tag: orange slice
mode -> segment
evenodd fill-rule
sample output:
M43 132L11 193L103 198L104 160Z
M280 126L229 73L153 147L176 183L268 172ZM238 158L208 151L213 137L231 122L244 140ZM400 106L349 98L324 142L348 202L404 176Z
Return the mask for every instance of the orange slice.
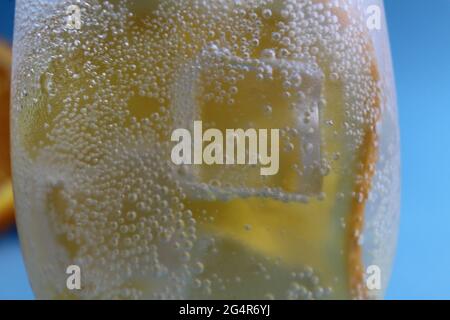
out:
M0 41L0 231L4 230L10 226L14 221L13 198L11 179L10 160L9 122L10 83L11 61L11 51L8 45Z

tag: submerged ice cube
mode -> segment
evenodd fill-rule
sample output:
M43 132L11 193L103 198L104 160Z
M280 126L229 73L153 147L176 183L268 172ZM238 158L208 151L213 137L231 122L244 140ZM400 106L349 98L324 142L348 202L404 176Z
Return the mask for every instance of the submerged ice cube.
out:
M261 175L262 162L253 163L251 152L257 150L257 158L261 160L261 149L250 146L250 139L244 139L247 164L229 164L226 158L223 164L192 164L174 167L181 184L190 191L191 196L202 198L226 198L260 196L268 196L288 199L301 199L321 192L322 178L319 168L321 161L321 139L319 105L323 76L321 71L313 65L299 61L280 59L265 54L262 59L242 58L232 55L229 50L212 45L204 49L201 53L191 64L183 66L172 88L172 111L174 119L174 128L184 128L190 131L194 140L194 121L202 121L203 134L207 129L218 129L223 135L223 152L225 157L227 153L227 130L233 129L252 130L268 130L268 141L267 150L271 150L270 129L279 129L279 169L276 175ZM203 142L203 147L207 146L210 142ZM193 147L192 158L196 151Z

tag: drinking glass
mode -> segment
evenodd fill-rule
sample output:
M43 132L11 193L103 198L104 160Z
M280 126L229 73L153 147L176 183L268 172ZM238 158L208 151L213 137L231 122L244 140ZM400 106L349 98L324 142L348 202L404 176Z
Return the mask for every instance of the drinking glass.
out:
M20 237L29 277L36 297L42 299L380 299L387 288L395 248L399 211L400 184L399 173L400 158L396 102L387 28L382 0L77 0L17 1L14 42L13 95L11 118L14 191Z

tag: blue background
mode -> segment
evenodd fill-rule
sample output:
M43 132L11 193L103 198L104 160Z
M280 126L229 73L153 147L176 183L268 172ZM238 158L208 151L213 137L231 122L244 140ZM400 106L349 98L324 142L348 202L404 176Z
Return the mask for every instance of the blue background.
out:
M397 84L402 142L402 179L403 183L402 210L398 248L392 277L387 295L388 299L450 299L450 195L449 191L450 167L450 0L385 0L386 12L388 20ZM15 230L7 234L0 235L0 299L27 299L33 297L26 275ZM12 41L13 0L0 0L0 34Z

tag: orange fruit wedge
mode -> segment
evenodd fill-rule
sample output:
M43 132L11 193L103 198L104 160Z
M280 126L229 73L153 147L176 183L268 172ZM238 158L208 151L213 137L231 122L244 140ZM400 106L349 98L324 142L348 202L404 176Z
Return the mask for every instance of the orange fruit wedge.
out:
M11 63L11 51L9 46L5 42L0 42L0 231L7 229L14 221L13 196L11 179L10 158L9 124L10 85Z

